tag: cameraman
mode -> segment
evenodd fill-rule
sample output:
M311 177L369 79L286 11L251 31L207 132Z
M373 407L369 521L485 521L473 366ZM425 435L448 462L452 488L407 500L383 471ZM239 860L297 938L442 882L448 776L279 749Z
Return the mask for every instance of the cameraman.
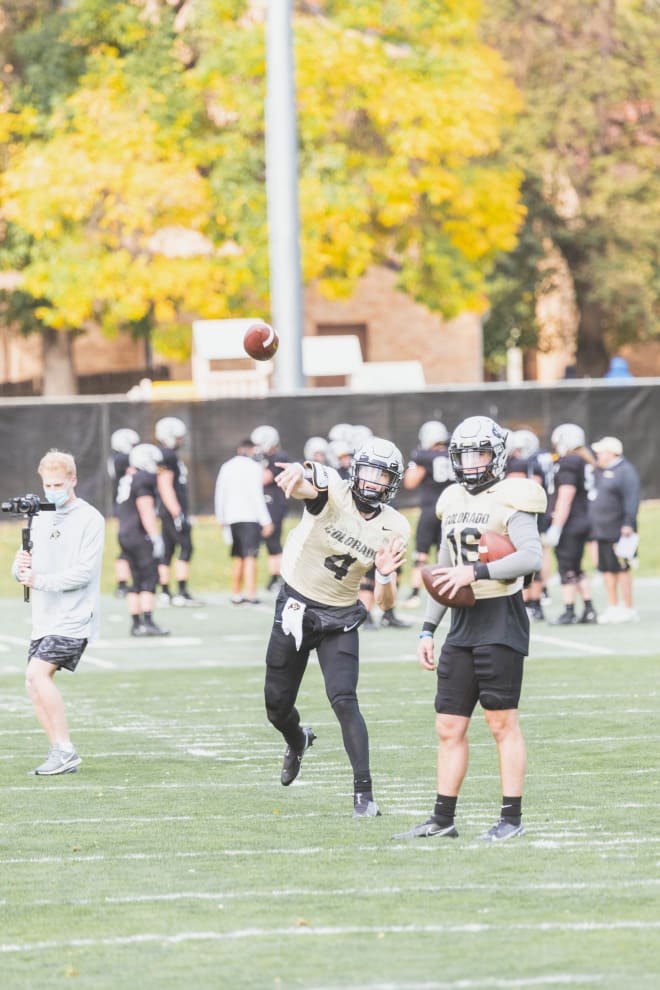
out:
M32 637L29 645L26 684L37 718L49 738L50 750L46 761L34 771L39 775L53 775L76 771L81 761L70 739L62 697L54 682L54 675L61 667L74 672L90 638L98 636L100 613L100 583L105 523L101 513L74 494L77 481L75 460L70 454L51 449L39 462L38 472L41 477L46 501L55 506L55 511L34 515L32 527L32 550L18 550L11 572L18 582L32 590Z

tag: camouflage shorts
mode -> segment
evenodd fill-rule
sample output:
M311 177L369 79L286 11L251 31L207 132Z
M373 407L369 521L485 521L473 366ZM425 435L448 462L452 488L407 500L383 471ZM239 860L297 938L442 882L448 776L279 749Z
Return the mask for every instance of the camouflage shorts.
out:
M28 662L34 658L54 664L57 668L63 668L74 672L87 644L87 640L56 635L48 635L39 639L31 640L28 652Z

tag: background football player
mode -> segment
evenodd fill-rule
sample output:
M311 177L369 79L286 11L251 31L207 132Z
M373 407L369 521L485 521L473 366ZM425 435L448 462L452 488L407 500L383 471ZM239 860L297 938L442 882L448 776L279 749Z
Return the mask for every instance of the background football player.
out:
M190 607L202 606L202 602L192 596L188 589L190 562L193 553L192 530L188 512L188 469L178 452L187 437L187 429L183 421L176 417L165 417L156 422L155 433L162 455L162 464L158 474L158 513L161 519L164 548L163 557L159 564L159 579L161 587L160 603ZM174 593L169 589L171 562L178 547L178 556L173 566L178 587Z
M129 456L131 449L140 442L140 437L134 429L128 428L121 428L114 431L111 436L111 452L107 462L107 470L112 486L113 515L117 516L117 495L119 483L129 466ZM131 577L130 568L123 551L119 547L119 551L114 567L117 584L115 594L116 598L124 598L128 592L128 588Z
M436 514L435 509L438 497L453 480L453 476L447 450L449 433L444 423L437 420L429 420L421 426L418 437L419 445L412 453L404 475L403 487L407 490L418 490L420 513L416 527L414 564L411 577L411 593L403 603L407 607L415 607L420 603L421 569L428 563L430 551L434 548L438 551L441 540L441 523Z

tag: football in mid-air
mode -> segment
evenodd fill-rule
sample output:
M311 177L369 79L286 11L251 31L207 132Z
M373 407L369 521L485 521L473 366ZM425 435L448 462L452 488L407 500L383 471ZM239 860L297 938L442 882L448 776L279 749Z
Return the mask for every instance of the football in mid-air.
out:
M437 568L437 565L425 565L421 571L421 576L425 587L431 597L437 602L442 605L452 607L472 607L475 603L475 597L471 586L460 587L452 598L448 594L439 592L437 588L433 586L434 572Z
M488 563L498 560L515 552L516 548L508 536L494 532L489 531L482 533L479 544L479 559L480 563Z
M276 353L279 343L279 337L276 331L269 325L263 322L255 322L248 327L244 336L243 345L246 352L253 359L259 361L266 361L271 359Z

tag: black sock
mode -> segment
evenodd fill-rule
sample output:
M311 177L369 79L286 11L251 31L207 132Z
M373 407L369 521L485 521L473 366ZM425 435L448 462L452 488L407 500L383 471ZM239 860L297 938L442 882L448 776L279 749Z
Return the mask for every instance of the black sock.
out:
M119 581L117 585L117 589L126 591L128 586L126 581Z
M144 612L142 616L142 621L143 623L148 625L152 623L153 622L152 613L150 612Z
M572 604L567 604L565 607L565 611L570 614L574 614L575 606Z
M354 793L367 794L372 794L372 779L370 775L354 775Z
M140 614L135 614L131 616L132 620L132 627L134 628L141 624L141 622L142 618Z
M503 796L502 801L501 818L518 826L521 822L521 808L522 796L512 797Z
M584 611L587 612L593 610L593 603L591 599L584 599Z
M180 580L178 581L179 593L183 595L187 592L187 580Z
M433 817L441 826L448 826L454 823L455 812L457 801L457 796L448 796L437 793L437 798L434 806Z
M170 586L167 583L161 584L161 592L169 597L171 597L171 593L169 587Z

